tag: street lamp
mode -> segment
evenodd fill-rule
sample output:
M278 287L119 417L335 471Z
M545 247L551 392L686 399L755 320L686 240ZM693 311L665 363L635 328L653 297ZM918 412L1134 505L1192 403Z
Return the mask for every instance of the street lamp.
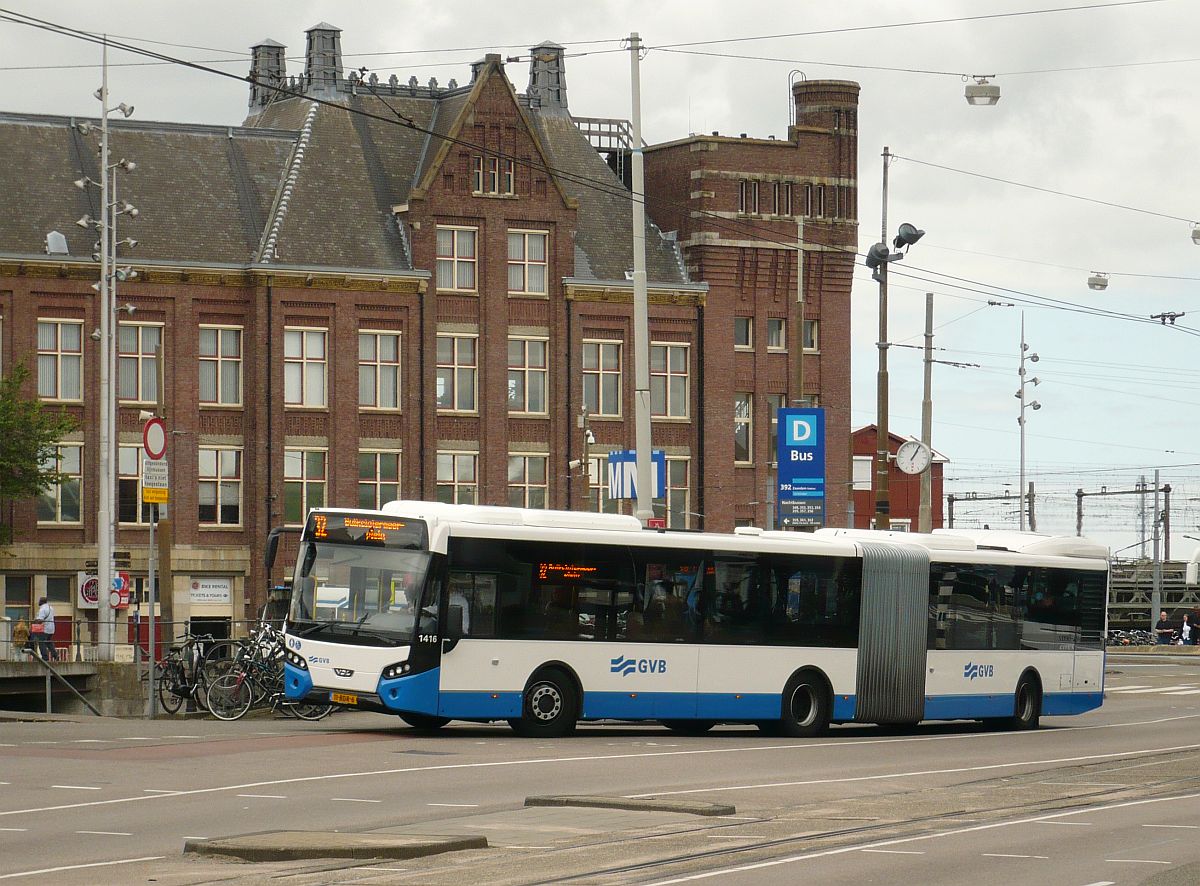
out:
M890 447L888 439L888 384L887 349L889 345L887 329L887 270L889 263L903 259L908 248L924 236L925 232L908 223L902 224L892 242L895 249L904 251L891 252L887 243L888 171L892 155L886 145L883 150L882 209L881 242L874 244L867 252L865 265L872 270L872 278L879 283L879 319L877 393L877 446L874 465L875 479L875 528L883 530L890 529L889 464Z
M1092 272L1087 281L1088 287L1093 290L1101 291L1107 288L1109 280L1108 279L1109 275L1104 272Z
M973 83L968 83L965 89L965 99L971 106L995 106L1000 99L1000 86L990 83L988 78L996 75L991 75L972 75Z
M1020 439L1019 486L1019 529L1024 532L1026 521L1026 498L1025 475L1026 468L1025 413L1027 407L1035 411L1041 409L1041 404L1036 400L1026 403L1025 390L1027 385L1037 386L1041 382L1036 376L1026 380L1025 361L1036 363L1040 359L1037 353L1027 353L1029 347L1025 341L1024 324L1024 314L1022 310L1021 321L1021 337L1019 371L1019 389L1015 395L1020 401L1020 409L1018 418Z
M118 243L115 233L117 215L138 216L138 209L126 201L117 202L112 172L117 169L130 174L137 164L124 158L113 164L109 162L109 114L115 111L127 118L133 114L133 106L121 103L114 108L108 106L107 41L102 44L102 84L93 94L101 104L101 124L99 128L101 181L97 182L85 176L73 182L81 190L96 186L100 191L100 219L85 215L75 223L84 228L95 228L99 236L92 258L100 262L100 280L92 286L100 295L100 327L98 331L100 344L99 467L97 530L97 566L100 594L97 638L100 658L110 660L114 657L116 634L115 616L109 593L113 586L113 549L115 541L114 520L116 508L115 473L116 399L113 388L116 359L116 281L133 279L137 274L129 267L116 268L117 245L136 246L132 237ZM76 128L85 135L96 132L96 127L81 121Z

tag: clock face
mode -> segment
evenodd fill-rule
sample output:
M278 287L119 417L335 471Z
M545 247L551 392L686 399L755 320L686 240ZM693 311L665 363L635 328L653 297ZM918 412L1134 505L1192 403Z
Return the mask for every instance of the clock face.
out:
M930 462L930 451L924 445L917 441L907 441L898 448L895 457L895 464L903 472L909 474L917 474L923 472L928 466Z

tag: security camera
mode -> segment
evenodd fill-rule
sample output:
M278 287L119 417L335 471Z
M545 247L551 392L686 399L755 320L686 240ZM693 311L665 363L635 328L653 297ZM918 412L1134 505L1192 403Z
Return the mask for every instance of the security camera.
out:
M578 468L582 465L582 459L573 459L568 461L568 467L570 470L574 470Z
M98 328L91 331L90 338L95 341L100 341L102 336L100 331Z
M597 442L594 434L592 430L589 428L585 430L584 437L585 443L588 445L593 445Z

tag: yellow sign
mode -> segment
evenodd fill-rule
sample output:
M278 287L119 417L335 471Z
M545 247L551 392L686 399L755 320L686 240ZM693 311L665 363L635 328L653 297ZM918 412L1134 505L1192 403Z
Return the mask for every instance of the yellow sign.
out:
M169 490L166 488L156 488L144 486L142 490L142 502L145 504L169 504Z

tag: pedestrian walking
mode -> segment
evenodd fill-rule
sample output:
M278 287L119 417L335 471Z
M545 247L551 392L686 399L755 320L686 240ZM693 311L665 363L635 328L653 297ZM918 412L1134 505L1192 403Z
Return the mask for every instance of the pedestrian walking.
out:
M33 629L35 633L41 633L38 643L39 653L45 661L54 661L55 655L53 640L55 626L54 621L55 613L47 598L43 596L39 600L39 608L34 621L35 626L41 627L42 631L38 632L36 627Z
M1189 615L1185 613L1182 618L1182 623L1180 631L1181 637L1181 645L1193 645L1195 628L1190 622Z
M1174 630L1168 620L1167 612L1165 610L1160 612L1160 617L1155 627L1155 631L1158 645L1170 645L1172 641L1172 637Z

